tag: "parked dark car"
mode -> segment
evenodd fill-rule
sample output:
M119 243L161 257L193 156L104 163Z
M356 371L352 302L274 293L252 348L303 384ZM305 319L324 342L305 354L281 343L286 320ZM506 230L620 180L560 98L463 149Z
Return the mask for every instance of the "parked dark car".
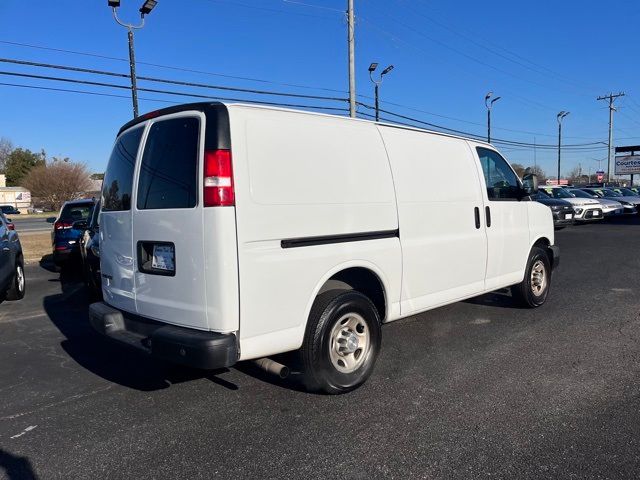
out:
M545 205L546 205L551 209L555 228L560 229L565 227L574 223L574 213L573 206L568 202L564 200L553 198L540 190L531 198Z
M48 223L53 223L52 239L53 259L56 265L61 267L69 264L70 261L80 261L80 240L91 216L95 203L93 200L78 200L66 202L63 206L57 218L53 217L47 219Z
M18 300L24 297L26 284L24 270L23 252L18 235L13 226L3 213L0 211L0 301L5 299L10 300Z
M6 215L19 215L20 211L15 208L14 206L8 205L1 205L0 208L0 212L5 214Z
M100 202L94 208L88 225L82 235L80 242L80 252L82 260L84 281L88 289L91 299L101 300L102 298L100 264L99 239L99 224Z

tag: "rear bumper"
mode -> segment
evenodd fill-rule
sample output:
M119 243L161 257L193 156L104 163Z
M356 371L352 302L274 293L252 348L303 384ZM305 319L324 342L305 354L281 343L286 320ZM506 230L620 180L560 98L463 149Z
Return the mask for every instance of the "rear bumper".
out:
M217 369L231 366L237 362L239 355L236 335L232 333L225 334L214 332L203 331L170 325L127 313L112 307L103 302L90 304L89 315L89 320L94 329L104 335L160 359L196 368L207 369Z
M560 260L560 250L558 246L554 245L548 247L550 252L551 252L551 264L552 270L554 270L559 266Z

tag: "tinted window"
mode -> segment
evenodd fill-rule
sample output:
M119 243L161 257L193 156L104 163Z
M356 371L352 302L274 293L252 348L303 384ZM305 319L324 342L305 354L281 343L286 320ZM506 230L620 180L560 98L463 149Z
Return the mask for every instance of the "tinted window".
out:
M483 148L477 148L487 188L488 199L492 200L507 199L505 200L519 199L521 191L519 182L517 176L506 161L498 154L491 150Z
M141 127L123 134L117 141L110 158L103 182L102 201L102 211L117 211L130 210L131 206L131 198L133 174L135 161L143 130Z
M75 221L82 220L87 220L90 216L93 210L93 203L88 203L84 204L68 204L64 206L61 212L60 217L61 220Z
M155 123L151 126L145 146L141 165L137 197L137 209L159 209L190 208L195 207L197 200L197 179L198 157L199 122L198 118L179 118Z

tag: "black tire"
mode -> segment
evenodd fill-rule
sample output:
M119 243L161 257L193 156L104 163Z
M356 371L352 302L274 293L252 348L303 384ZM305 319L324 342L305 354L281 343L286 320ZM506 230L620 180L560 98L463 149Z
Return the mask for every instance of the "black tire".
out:
M546 251L538 247L533 247L530 253L523 281L519 284L512 286L511 289L513 297L523 306L530 308L536 308L544 304L548 296L551 283L552 273L550 261ZM540 275L532 275L535 266L537 272L542 268L544 282L544 286L541 285Z
M13 278L11 282L10 287L6 294L6 300L19 300L23 298L25 294L26 286L26 280L24 274L24 265L23 261L20 256L16 261L14 269L14 273Z
M306 387L312 391L323 391L330 394L345 393L355 389L364 383L372 373L380 350L381 340L381 323L377 310L369 298L359 292L351 290L332 290L319 295L316 299L310 313L303 345L300 351ZM354 348L354 352L338 353L338 345L345 349ZM338 368L348 369L353 366L353 371L342 371ZM344 363L347 358L352 362L351 366ZM345 327L339 328L338 321ZM352 323L356 323L354 328L349 327Z

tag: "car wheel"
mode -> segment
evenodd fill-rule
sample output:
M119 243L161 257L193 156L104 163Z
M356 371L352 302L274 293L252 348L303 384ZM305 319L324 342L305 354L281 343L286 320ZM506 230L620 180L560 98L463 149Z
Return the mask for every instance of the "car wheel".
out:
M302 362L306 385L309 390L319 390L331 394L345 393L355 389L364 383L372 373L381 346L381 322L376 308L366 296L356 291L332 290L318 296L312 307L301 352Z
M22 258L16 260L14 275L12 282L10 287L6 295L7 300L19 300L23 298L25 294L26 282L24 271L24 266Z
M533 247L529 257L523 281L519 284L515 285L511 288L513 297L517 299L524 307L535 308L544 304L547 298L549 292L551 280L551 265L546 251L538 247Z

